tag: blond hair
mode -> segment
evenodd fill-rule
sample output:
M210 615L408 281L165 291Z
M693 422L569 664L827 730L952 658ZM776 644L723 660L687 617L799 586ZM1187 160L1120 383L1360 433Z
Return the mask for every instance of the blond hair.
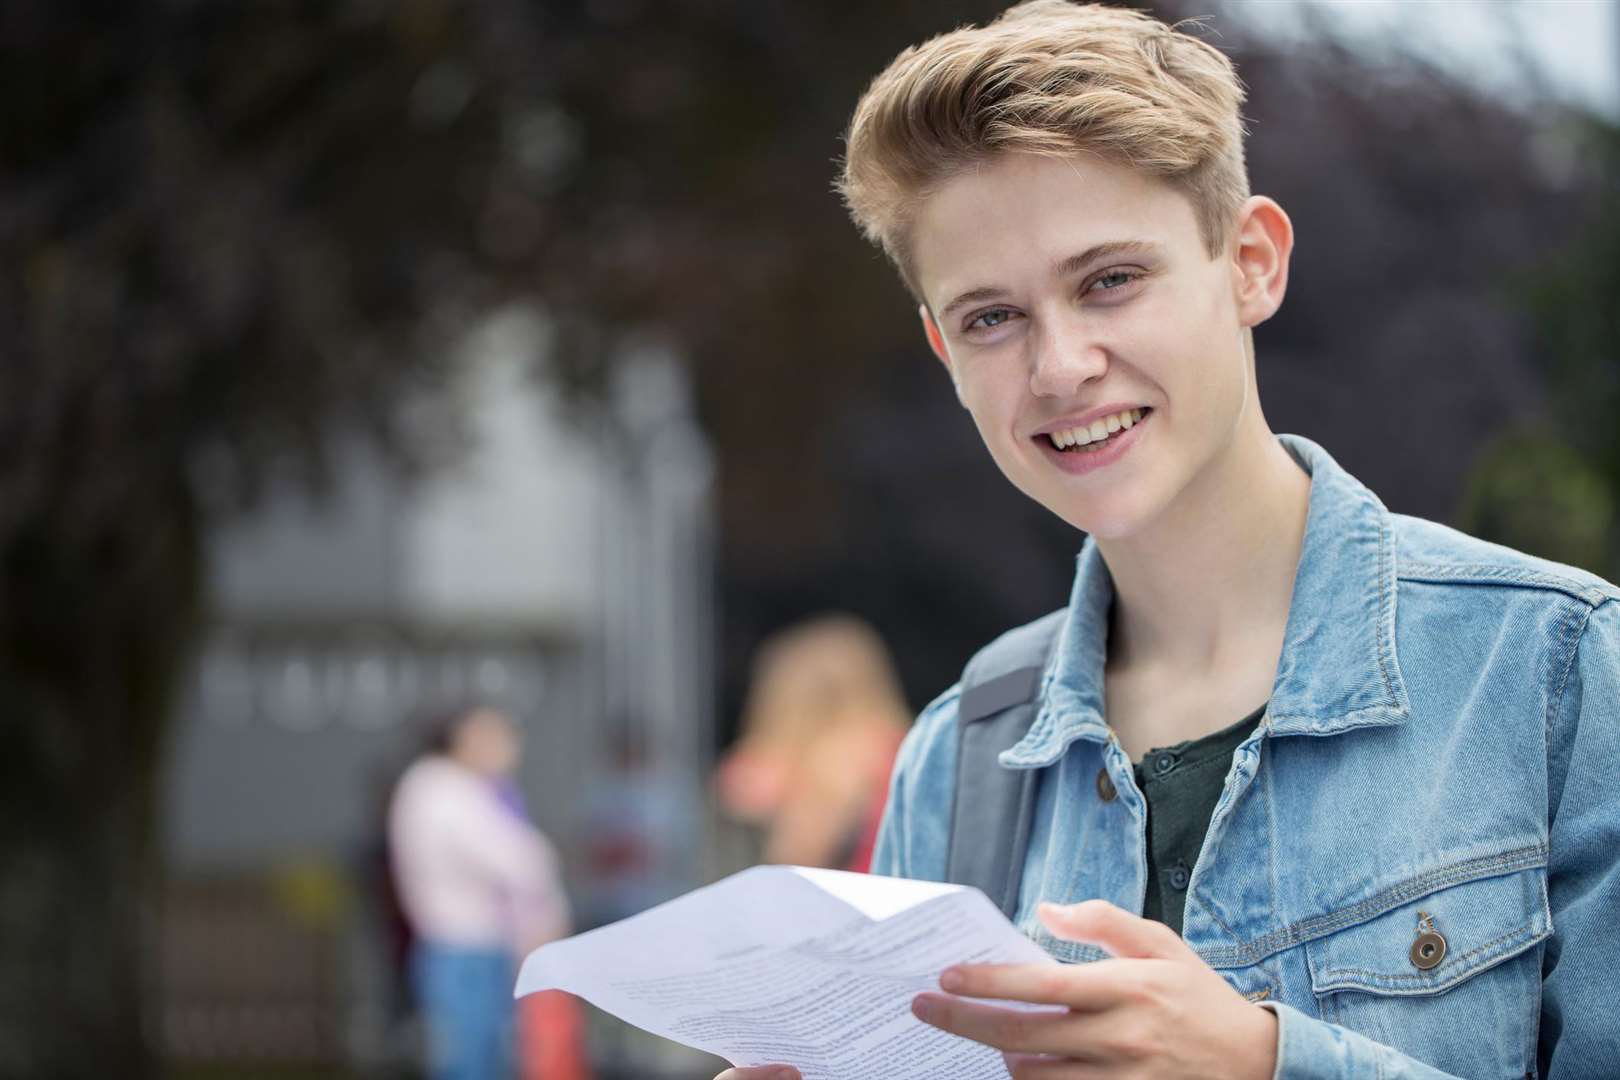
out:
M745 743L780 747L796 752L816 736L846 726L873 726L903 730L911 719L888 649L876 631L866 622L847 614L825 614L776 632L760 647L754 661L752 682L742 717Z
M920 297L910 260L911 214L920 201L966 167L1009 152L1065 157L1085 151L1163 179L1190 199L1207 253L1217 255L1249 191L1243 152L1242 87L1230 59L1207 43L1138 11L1066 0L1030 0L1010 8L988 26L960 28L903 51L873 82L858 103L847 132L844 165L837 186L860 230L889 256L914 294Z

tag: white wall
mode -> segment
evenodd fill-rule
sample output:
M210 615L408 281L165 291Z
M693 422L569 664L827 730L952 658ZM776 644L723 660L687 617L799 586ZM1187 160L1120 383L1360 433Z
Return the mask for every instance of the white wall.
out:
M463 349L462 403L472 445L458 466L407 489L358 449L344 458L330 502L318 508L289 493L217 537L213 575L220 619L194 674L193 694L176 733L166 789L167 850L176 867L252 866L303 854L345 855L375 827L379 783L414 739L403 723L435 697L478 695L512 708L527 730L523 783L538 821L567 847L576 812L611 752L605 721L629 720L649 757L695 793L707 768L712 718L712 584L708 447L693 422L683 374L668 352L644 348L628 359L609 400L614 427L578 430L530 377L549 344L543 320L519 310L488 322Z
M463 461L416 488L402 518L400 579L403 608L413 618L435 623L541 625L584 635L593 629L598 616L594 585L600 573L594 505L606 481L600 455L591 448L588 435L573 428L556 394L538 385L531 374L548 343L544 321L536 313L512 310L493 320L463 349L465 415L477 417L473 444Z

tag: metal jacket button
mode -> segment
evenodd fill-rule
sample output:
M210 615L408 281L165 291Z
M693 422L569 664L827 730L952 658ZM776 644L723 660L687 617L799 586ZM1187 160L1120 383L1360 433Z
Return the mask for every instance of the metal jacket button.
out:
M1112 802L1116 797L1117 791L1113 782L1110 777L1106 765L1097 773L1096 787L1099 798L1104 802Z
M1435 967L1444 959L1447 949L1446 938L1435 929L1432 916L1420 911L1416 937L1411 947L1410 954L1411 963L1419 969L1426 971Z
M1446 940L1440 933L1430 931L1419 935L1412 945L1411 952L1411 961L1418 969L1426 971L1438 965L1444 958L1447 948Z

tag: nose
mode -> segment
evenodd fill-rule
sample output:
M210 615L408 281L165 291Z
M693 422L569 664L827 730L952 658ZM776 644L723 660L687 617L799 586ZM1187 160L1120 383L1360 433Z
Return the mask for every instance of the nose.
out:
M1071 397L1084 383L1100 377L1107 371L1109 362L1106 351L1075 319L1043 319L1043 325L1031 337L1033 353L1030 359L1030 387L1035 396Z

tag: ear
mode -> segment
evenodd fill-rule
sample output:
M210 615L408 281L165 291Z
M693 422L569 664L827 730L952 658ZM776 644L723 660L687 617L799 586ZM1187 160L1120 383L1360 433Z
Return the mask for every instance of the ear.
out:
M1240 212L1232 242L1232 271L1240 324L1250 329L1267 320L1278 310L1284 298L1293 243L1293 229L1288 216L1275 201L1264 196L1254 196L1246 201Z
M962 389L943 337L926 304L920 304L918 311L930 349L947 370L959 401L966 407L966 403L962 396Z
M951 361L941 333L926 304L920 304L918 310L928 344L936 357L950 372Z
M951 376L951 385L956 388L956 400L962 401L962 381L956 377L956 368L951 367L951 351L944 347L944 335L940 333L940 323L933 321L933 313L928 312L928 304L917 304L917 317L922 320L922 336L928 339L928 348L932 348L934 357L944 365L944 371Z

